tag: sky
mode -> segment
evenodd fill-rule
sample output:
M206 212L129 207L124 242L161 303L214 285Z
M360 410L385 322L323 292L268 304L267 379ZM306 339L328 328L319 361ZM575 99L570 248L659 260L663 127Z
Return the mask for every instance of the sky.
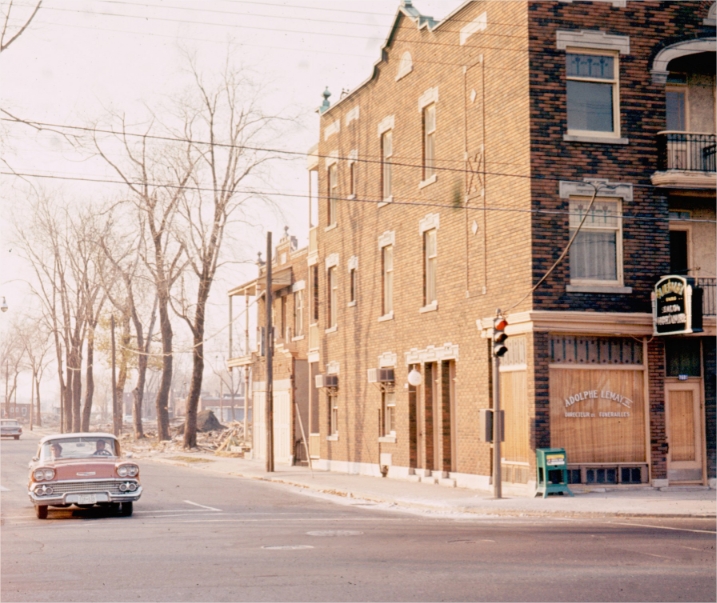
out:
M369 76L400 4L399 0L330 1L308 0L194 0L46 0L30 26L0 57L0 108L28 121L84 127L103 120L110 113L126 115L127 124L146 124L148 108L159 112L188 85L187 54L196 56L199 67L207 72L219 70L227 58L246 67L265 89L261 99L268 113L292 116L277 141L281 149L304 153L318 140L318 107L327 86L335 102L343 90L352 90ZM84 152L78 152L59 135L0 120L0 182L0 296L5 296L10 310L0 317L0 330L5 329L12 314L35 305L27 280L28 269L12 248L12 220L22 220L25 201L32 188L39 188L67 199L104 200L120 195L117 184L90 182L86 180L117 179L102 162ZM256 228L240 234L244 243L236 252L239 263L229 265L219 275L210 300L210 318L207 331L213 334L209 349L226 349L227 290L256 276L256 268L249 260L265 247L266 232L272 230L275 242L288 224L302 247L308 241L308 177L305 157L300 154L271 166L264 185L281 211L264 211ZM460 5L460 0L418 0L413 4L424 14L440 19ZM15 0L10 15L9 30L20 28L36 3L32 0ZM9 0L0 0L0 13L7 14Z

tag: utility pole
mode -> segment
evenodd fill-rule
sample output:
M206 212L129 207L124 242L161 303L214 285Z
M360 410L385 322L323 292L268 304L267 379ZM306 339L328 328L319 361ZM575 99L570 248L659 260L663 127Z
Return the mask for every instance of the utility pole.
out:
M266 472L274 472L273 422L273 336L272 311L272 232L267 232L267 241L266 280L265 298L266 304L266 318L265 341L264 349L266 358L266 444L267 449L266 464Z
M6 418L10 418L10 405L8 388L9 384L9 359L6 359L6 375L5 386L6 384L5 391L5 414Z
M33 369L31 388L30 411L29 420L30 418L30 429L32 432L34 425L34 408L35 386L35 373Z
M113 422L113 432L115 436L119 436L118 407L116 384L116 362L115 339L115 325L114 314L111 317L111 348L112 376L112 400Z

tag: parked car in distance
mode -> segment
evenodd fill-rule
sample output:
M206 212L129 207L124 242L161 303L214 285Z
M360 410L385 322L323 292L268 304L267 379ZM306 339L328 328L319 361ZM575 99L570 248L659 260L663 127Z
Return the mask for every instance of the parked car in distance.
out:
M47 519L49 507L67 507L75 505L81 508L89 508L97 505L124 516L132 516L133 503L141 498L142 488L139 478L139 466L128 460L131 454L122 459L119 440L111 433L70 433L47 436L42 438L36 455L29 464L28 494L34 506L38 519Z
M2 419L0 422L0 437L12 437L17 440L19 439L22 433L22 427L18 421L14 419Z

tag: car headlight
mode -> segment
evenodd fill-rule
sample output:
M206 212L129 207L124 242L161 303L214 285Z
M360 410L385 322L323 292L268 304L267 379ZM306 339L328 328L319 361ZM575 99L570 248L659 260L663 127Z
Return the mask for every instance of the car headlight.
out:
M128 474L130 477L134 477L138 475L139 471L139 467L138 467L134 465L127 466L128 470Z
M33 476L36 482L37 481L42 481L44 478L44 470L42 469L38 469L34 471Z
M53 469L49 468L48 469L44 469L44 479L46 480L50 480L54 479L55 475L55 471Z
M128 467L126 466L120 466L117 470L118 475L121 477L126 477L128 474Z

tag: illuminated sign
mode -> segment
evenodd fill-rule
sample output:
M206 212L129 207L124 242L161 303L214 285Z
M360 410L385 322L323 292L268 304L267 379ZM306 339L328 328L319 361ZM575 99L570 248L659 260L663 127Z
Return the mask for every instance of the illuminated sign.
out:
M693 286L695 279L676 275L672 275L661 278L657 283L652 294L653 317L654 335L662 335L688 334L702 331L702 289Z

